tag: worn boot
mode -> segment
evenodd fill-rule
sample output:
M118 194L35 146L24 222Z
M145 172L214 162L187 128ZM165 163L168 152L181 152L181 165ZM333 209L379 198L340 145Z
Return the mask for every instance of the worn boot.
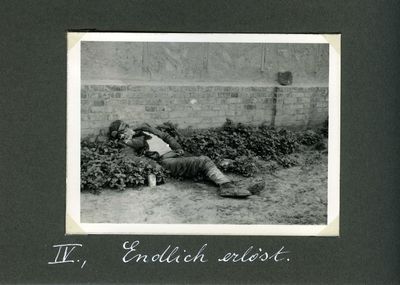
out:
M262 178L254 178L256 179L252 179L251 182L248 186L247 190L250 191L253 195L257 195L261 193L260 192L264 190L265 186L265 180Z
M243 198L245 198L253 194L244 188L238 187L236 186L234 182L229 182L227 183L221 184L219 187L218 194L223 197Z
M231 182L220 185L219 194L220 196L225 197L246 197L252 195L256 195L263 191L265 187L265 180L261 178L257 178L255 179L247 180L243 180Z

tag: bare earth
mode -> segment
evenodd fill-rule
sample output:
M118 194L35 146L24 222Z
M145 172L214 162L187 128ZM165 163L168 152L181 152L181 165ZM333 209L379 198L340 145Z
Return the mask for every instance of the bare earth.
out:
M81 193L81 221L88 223L136 223L213 224L326 224L327 212L327 155L314 151L309 151L296 155L300 165L284 169L280 169L273 173L264 171L256 176L265 178L266 184L265 190L258 195L253 195L246 199L223 198L218 196L216 187L210 183L205 182L181 181L169 179L167 183L152 188L146 187L128 189L124 191L104 190L98 195L87 193ZM243 177L228 175L234 180L244 179ZM250 184L252 178L247 178Z

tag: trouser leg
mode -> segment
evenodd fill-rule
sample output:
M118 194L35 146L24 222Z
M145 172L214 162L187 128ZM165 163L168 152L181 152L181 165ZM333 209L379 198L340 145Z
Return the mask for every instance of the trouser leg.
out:
M212 181L218 185L220 185L231 182L231 180L227 177L214 165L211 167L210 167L206 174L207 177Z
M186 157L168 158L161 160L160 164L165 168L170 171L173 176L180 177L195 177L199 175L204 175L212 181L218 185L224 184L230 182L229 178L228 178L220 171L209 157L205 156L200 156L198 157Z

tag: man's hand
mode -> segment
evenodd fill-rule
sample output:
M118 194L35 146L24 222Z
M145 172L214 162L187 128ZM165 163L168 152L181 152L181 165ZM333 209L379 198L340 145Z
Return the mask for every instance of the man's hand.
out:
M175 150L175 152L178 156L182 156L184 154L184 150L182 149L177 149L179 150Z
M131 130L133 129L128 128L126 129L125 129L123 134L122 134L120 139L128 140L133 138L132 137L135 135L135 131Z

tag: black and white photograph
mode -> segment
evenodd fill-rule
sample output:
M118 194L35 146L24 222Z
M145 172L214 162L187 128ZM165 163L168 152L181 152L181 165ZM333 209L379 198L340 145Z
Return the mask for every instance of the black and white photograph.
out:
M0 120L3 124L0 152L1 231L0 240L0 284L400 284L400 206L399 123L400 119L399 48L400 1L322 1L232 1L137 0L133 1L7 1L2 1L2 38L0 62L1 85Z
M339 231L340 85L340 35L216 34L77 33L68 33L67 162L67 234L85 233L181 234L222 235L317 235L337 236Z

